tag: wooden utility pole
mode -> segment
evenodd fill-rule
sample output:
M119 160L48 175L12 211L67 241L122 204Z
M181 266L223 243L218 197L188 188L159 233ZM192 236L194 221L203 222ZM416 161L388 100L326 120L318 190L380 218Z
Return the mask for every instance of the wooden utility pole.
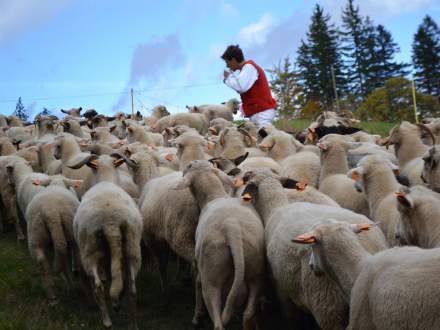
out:
M134 101L133 92L133 88L131 88L131 102L132 114L132 118L134 118Z
M417 110L416 97L416 92L414 78L412 81L412 95L413 99L414 113L416 123L418 124L419 122Z
M340 112L340 108L338 96L337 90L335 77L333 65L331 67L331 71L332 81L335 97L336 104L337 108L337 111Z

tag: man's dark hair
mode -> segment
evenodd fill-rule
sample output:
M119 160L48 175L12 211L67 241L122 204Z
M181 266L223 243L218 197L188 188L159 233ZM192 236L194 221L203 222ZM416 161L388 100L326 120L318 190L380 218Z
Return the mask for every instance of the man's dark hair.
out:
M229 45L221 57L223 60L227 60L229 61L233 59L231 58L235 58L239 63L244 61L244 56L242 51L239 45Z

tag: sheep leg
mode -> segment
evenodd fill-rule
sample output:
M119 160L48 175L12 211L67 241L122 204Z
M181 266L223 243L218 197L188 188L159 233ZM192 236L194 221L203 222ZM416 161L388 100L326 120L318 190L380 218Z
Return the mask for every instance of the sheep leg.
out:
M92 270L94 290L95 298L101 313L102 318L104 327L108 329L112 327L112 322L109 315L105 297L105 288L99 277L97 266L96 264Z
M17 200L15 193L12 198L11 196L10 203L14 206L10 208L10 216L15 226L17 237L17 241L19 242L23 242L25 241L25 237L21 224L21 220L24 220L23 216L19 216L22 214L21 213L18 209L17 202Z
M214 324L214 330L224 330L221 317L221 289L216 288L209 284L207 284L207 288L203 289L203 297L209 314Z
M202 288L200 276L199 274L196 275L195 286L195 290L196 298L194 314L193 318L192 323L196 328L200 327L205 313L203 298L202 293Z
M130 313L131 329L136 330L138 329L137 322L137 313L136 292L136 286L135 282L136 274L135 270L130 265L130 260L128 263L127 269L129 267L127 276L128 280L128 305Z
M257 319L258 299L260 295L260 289L258 284L253 283L249 285L248 295L248 299L243 316L243 329L246 330L260 329L262 328Z
M43 249L39 248L33 249L33 253L37 262L42 278L43 285L47 293L49 301L49 305L53 306L58 303L54 290L54 283L52 275L50 271L49 261L48 260Z
M162 292L166 294L168 290L167 270L169 255L169 250L167 246L163 243L161 243L157 241L151 240L149 244L154 255L158 263L158 265L160 276L161 286Z

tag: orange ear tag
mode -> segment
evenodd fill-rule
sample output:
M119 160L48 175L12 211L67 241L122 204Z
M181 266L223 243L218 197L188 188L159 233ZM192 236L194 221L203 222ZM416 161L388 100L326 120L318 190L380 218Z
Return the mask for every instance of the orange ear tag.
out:
M357 171L353 171L351 175L351 179L355 181L358 181L360 178L360 176L358 172Z
M300 191L304 191L306 189L307 185L307 183L303 182L300 182L296 183L297 190L296 188L296 190Z

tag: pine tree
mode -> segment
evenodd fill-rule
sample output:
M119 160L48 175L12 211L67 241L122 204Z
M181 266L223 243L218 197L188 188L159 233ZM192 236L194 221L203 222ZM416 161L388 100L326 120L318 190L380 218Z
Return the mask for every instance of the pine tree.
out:
M288 56L284 58L283 63L280 62L268 71L271 75L270 86L275 95L278 104L277 108L281 118L289 118L293 117L298 106L300 95L301 97L301 89L298 84L298 74L293 67Z
M374 26L369 17L367 17L364 23L366 36L365 43L366 48L365 63L365 91L367 95L377 88L382 87L388 79L399 77L403 77L408 74L407 70L408 64L400 63L394 60L395 54L400 51L399 47L393 40L391 33L386 30L383 25Z
M329 110L335 97L332 82L331 71L333 66L335 74L335 78L339 93L345 90L345 82L343 71L343 65L338 45L339 39L339 33L332 24L329 23L330 19L330 15L324 15L323 9L317 4L312 15L312 20L307 33L307 41L301 41L301 45L298 51L297 62L300 74L301 82L304 87L304 93L307 100L316 100L322 103Z
M439 97L440 97L440 31L437 25L430 16L426 15L414 36L412 47L413 52L412 57L413 64L415 71L415 79L417 86L422 92Z
M342 13L342 23L343 31L341 31L343 45L342 49L344 58L346 62L346 77L349 82L348 87L351 94L358 95L365 95L365 81L364 74L365 68L366 38L363 20L359 13L359 6L355 7L353 3L355 0L348 0L346 7Z
M20 96L17 102L16 107L16 108L12 115L16 116L17 117L23 121L27 121L29 115L25 109L24 105L23 105L21 97Z

